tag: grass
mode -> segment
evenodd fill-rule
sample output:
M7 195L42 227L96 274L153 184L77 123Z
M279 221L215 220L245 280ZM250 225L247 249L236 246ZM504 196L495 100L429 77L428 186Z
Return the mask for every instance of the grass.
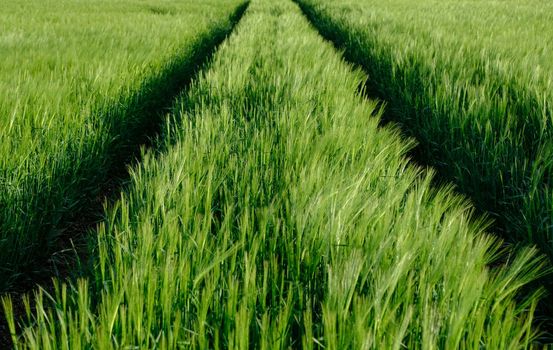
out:
M402 139L394 127L378 128L381 108L355 93L364 80L364 74L345 63L329 44L324 42L290 1L254 0L232 36L220 47L210 68L198 78L176 104L160 142L160 152L147 152L141 165L132 169L132 182L116 204L106 208L106 220L98 229L95 270L89 278L66 284L56 281L53 294L40 291L26 299L27 319L18 329L10 297L3 300L17 349L202 348L327 348L331 349L470 348L511 349L531 347L538 331L531 326L538 295L520 296L519 289L543 273L543 263L531 248L515 252L501 250L501 242L485 234L486 222L473 216L471 204L448 188L432 188L432 171L411 166L405 155L414 143Z
M356 1L298 0L306 14L322 34L344 50L349 60L361 65L370 77L370 86L374 93L389 102L391 119L402 124L408 135L416 137L420 145L417 151L419 158L436 168L442 177L454 183L460 191L468 195L476 207L495 219L494 229L510 241L534 244L553 259L553 195L551 191L553 138L552 117L553 54L548 44L553 33L549 24L553 18L552 3L540 0L508 1L440 1L426 0L415 3L406 0Z
M104 185L139 146L159 130L159 109L170 105L172 98L212 49L230 30L244 2L239 0L181 2L168 0L158 1L43 1L25 0L3 4L0 25L3 29L0 37L0 204L0 292L14 290L25 280L32 280L44 273L45 262L58 250L68 248L72 228L79 225L83 215L101 195Z

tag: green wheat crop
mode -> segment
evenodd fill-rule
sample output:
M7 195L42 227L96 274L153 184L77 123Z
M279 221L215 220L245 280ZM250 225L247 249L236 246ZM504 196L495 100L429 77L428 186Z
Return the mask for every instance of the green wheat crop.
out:
M432 172L411 166L405 155L414 143L402 140L395 128L377 128L381 112L376 103L355 94L365 75L344 63L337 52L310 27L296 6L288 1L253 0L235 33L218 50L211 66L177 102L161 142L161 152L145 154L144 163L132 170L132 184L117 203L106 209L106 220L98 230L96 267L91 277L72 284L56 283L55 293L38 292L26 302L28 320L17 331L8 298L3 299L18 349L200 348L261 349L301 348L356 349L446 348L451 349L514 349L530 347L537 333L531 325L537 296L517 297L520 288L540 275L542 265L532 249L522 250L499 263L500 243L484 233L486 222L472 216L471 206L449 188L436 189L431 186Z
M237 0L149 1L115 0L71 1L2 0L0 7L0 275L0 292L12 289L17 281L43 271L41 267L56 249L67 248L69 243L59 243L59 239L70 240L65 232L80 224L79 216L100 194L100 189L111 173L146 137L156 125L155 110L163 106L164 99L175 91L202 58L232 27L231 17L244 2Z
M375 93L389 103L391 118L403 124L407 133L417 138L420 145L418 151L424 161L435 167L443 177L454 182L460 191L469 195L475 206L496 219L495 230L511 241L535 244L553 259L553 194L551 187L553 176L553 46L553 6L550 1L538 0L472 1L468 0L422 1L398 0L297 0L319 31L344 49L349 59L363 66L370 77L370 84Z

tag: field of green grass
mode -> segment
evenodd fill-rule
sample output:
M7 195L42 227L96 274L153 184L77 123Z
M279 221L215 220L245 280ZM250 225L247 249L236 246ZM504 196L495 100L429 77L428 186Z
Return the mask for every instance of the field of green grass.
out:
M489 222L476 216L470 203L447 186L436 189L433 183L434 171L412 165L407 156L415 141L403 138L394 126L379 127L382 110L378 102L359 95L358 90L366 79L364 73L345 63L330 43L325 42L291 1L253 0L235 31L220 47L211 63L176 100L155 149L144 152L141 163L131 168L131 181L117 202L106 206L105 219L98 227L93 255L94 267L89 276L72 282L56 282L52 292L40 290L25 300L24 321L14 314L12 298L2 298L16 348L21 349L133 349L222 348L435 349L515 349L532 347L540 331L532 323L539 294L523 295L520 289L544 273L543 261L532 247L506 251L499 240L486 233Z
M416 153L419 160L436 168L443 179L453 182L461 192L467 194L478 209L495 219L494 230L510 241L534 244L553 259L553 193L551 189L553 172L553 28L553 2L541 0L470 1L436 0L413 1L405 0L298 0L306 14L322 34L344 50L347 59L361 65L368 74L371 93L387 101L390 120L399 122L407 135L415 137L420 144Z
M101 210L101 195L113 173L125 168L124 163L155 131L159 121L158 109L170 106L172 98L210 51L231 30L233 19L245 2L240 0L144 1L127 0L59 1L18 0L2 2L0 13L0 273L0 292L17 289L22 280L32 280L44 272L43 268L55 253L70 247L71 234L87 223L83 218L90 215L89 208L96 206Z
M549 187L553 167L552 90L553 55L545 38L553 37L553 6L542 0L505 1L312 0L24 0L3 4L0 13L0 336L0 348L53 350L102 349L525 349L546 347L550 331L544 321L545 280L550 277L553 252L553 194ZM63 259L72 255L63 272L57 270L56 259Z

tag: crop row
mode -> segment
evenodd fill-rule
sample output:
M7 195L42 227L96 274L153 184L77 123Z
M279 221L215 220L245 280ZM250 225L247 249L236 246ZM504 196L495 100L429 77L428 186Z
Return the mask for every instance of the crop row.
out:
M84 225L83 216L105 189L105 184L139 146L154 134L159 121L158 110L171 104L171 99L197 66L232 27L232 21L244 6L244 1L231 0L139 2L127 0L115 1L33 1L4 2L0 16L0 103L0 276L0 292L14 289L24 279L32 279L44 272L44 262L56 251L70 247L68 232Z
M35 294L36 312L28 308L28 322L13 340L22 348L52 349L111 348L320 348L480 348L503 349L529 346L536 335L531 326L536 296L516 298L520 288L538 276L541 263L529 248L511 256L508 265L487 266L501 256L500 243L484 233L486 222L473 217L471 206L449 188L433 189L431 172L411 166L405 155L413 145L391 127L378 128L381 112L377 103L356 95L365 75L344 63L338 53L311 28L296 6L287 1L254 0L233 35L220 47L212 64L177 102L162 138L161 152L149 152L140 166L133 168L130 186L117 203L106 211L106 220L98 230L95 269L90 277L69 285L57 283L53 294ZM4 307L11 316L11 299L4 298ZM13 333L17 333L14 317L9 317Z
M553 259L553 194L550 187L553 174L553 88L553 56L549 42L553 35L550 24L553 19L553 9L550 2L538 0L514 1L450 1L364 0L358 1L298 0L306 14L323 35L345 50L348 59L362 66L370 77L369 85L371 92L386 100L390 107L388 115L392 120L400 122L408 134L419 141L417 153L424 162L436 168L442 177L454 183L460 191L470 196L475 206L495 219L494 229L511 241L535 244Z

